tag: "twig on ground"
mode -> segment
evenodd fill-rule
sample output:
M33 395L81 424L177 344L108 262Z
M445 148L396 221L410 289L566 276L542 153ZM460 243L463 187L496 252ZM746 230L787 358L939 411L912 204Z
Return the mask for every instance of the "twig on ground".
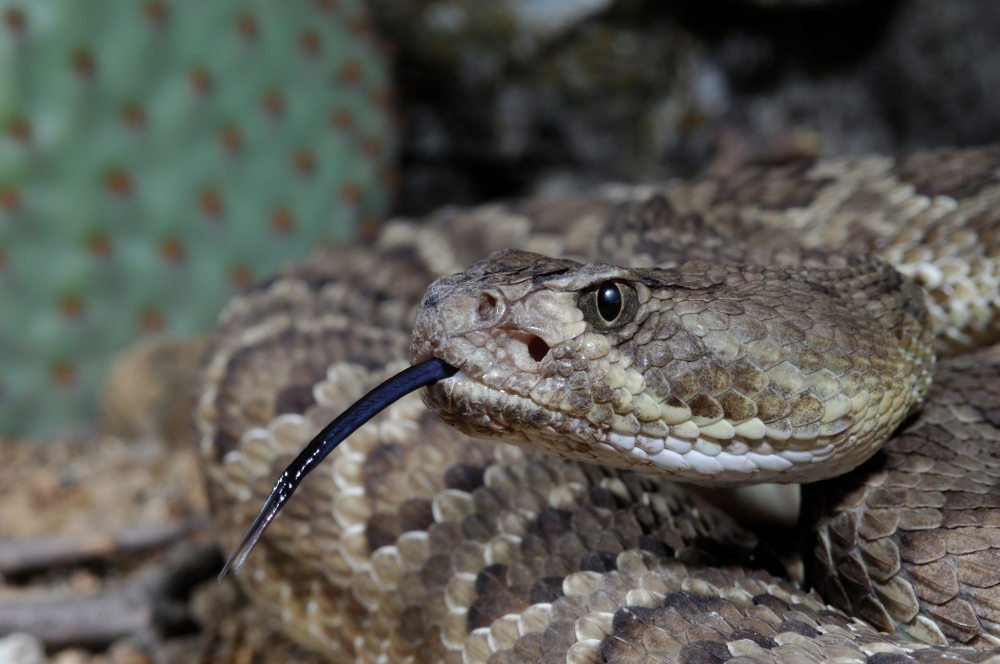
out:
M132 527L114 531L77 535L63 535L20 541L0 542L0 575L8 577L20 576L59 566L66 567L123 554L138 552L153 548L165 546L199 531L207 529L207 516L200 515L151 527Z
M161 563L139 574L121 590L93 595L0 603L0 636L16 632L27 632L39 639L49 650L74 646L100 649L121 638L131 636L142 642L161 636L182 633L195 627L188 614L186 603L191 590L200 583L215 576L222 567L222 559L213 543L185 541L175 546Z

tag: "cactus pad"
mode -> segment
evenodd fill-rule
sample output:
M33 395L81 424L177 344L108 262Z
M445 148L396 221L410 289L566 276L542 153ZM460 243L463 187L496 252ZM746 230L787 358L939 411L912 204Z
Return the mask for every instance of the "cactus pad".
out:
M140 2L109 0L0 0L0 434L42 433L89 417L111 356L141 335L155 330L189 334L209 328L226 299L322 240L340 240L385 209L385 167L393 148L386 65L358 0L155 0Z

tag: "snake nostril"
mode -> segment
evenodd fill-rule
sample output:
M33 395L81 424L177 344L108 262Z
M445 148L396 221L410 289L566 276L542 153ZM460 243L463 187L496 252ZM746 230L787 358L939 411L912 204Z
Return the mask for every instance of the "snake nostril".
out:
M547 343L539 337L535 336L534 335L527 345L528 351L533 360L540 362L544 359L550 349Z
M477 308L477 314L481 321L489 321L495 316L497 311L498 301L496 297L488 292L481 294Z

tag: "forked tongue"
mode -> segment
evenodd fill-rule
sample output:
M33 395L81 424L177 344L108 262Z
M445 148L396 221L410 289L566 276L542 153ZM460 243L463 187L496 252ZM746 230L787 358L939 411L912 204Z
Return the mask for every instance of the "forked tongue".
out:
M435 357L408 368L383 382L352 405L318 434L282 473L257 516L228 559L219 576L220 582L231 567L238 573L262 534L308 473L312 471L338 444L384 409L405 395L425 386L454 375L458 370Z

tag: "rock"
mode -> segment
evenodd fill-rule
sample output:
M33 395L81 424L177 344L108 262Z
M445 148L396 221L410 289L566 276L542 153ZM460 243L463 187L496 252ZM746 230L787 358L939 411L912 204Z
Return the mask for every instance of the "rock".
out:
M1000 5L989 0L953 0L949 2L930 0L911 0L902 4L893 17L874 61L879 102L887 117L896 118L894 128L902 148L947 144L963 146L997 141L1000 112L1000 51L996 37L1000 32Z
M56 653L52 660L52 664L89 664L91 659L89 653L83 649L73 648L69 648Z
M584 179L647 179L668 174L661 166L662 153L674 150L679 137L696 134L702 118L714 118L727 109L728 94L720 70L705 58L705 48L667 12L623 9L627 3L604 0L507 0L485 3L474 0L377 0L372 7L377 23L396 52L396 81L406 133L402 177L396 207L398 213L419 214L447 203L467 204L525 190L546 174L565 171Z
M113 644L109 650L109 664L152 664L149 656L140 649L129 639L124 639Z
M44 650L40 642L32 635L25 633L14 633L0 639L0 664L43 664L45 657Z
M962 146L1000 140L1000 95L1000 54L993 36L1000 32L1000 6L987 0L865 0L677 0L665 3L652 0L504 0L484 4L473 0L375 0L372 15L394 49L398 97L405 130L400 189L395 212L416 215L449 203L468 204L542 188L553 180L579 188L607 180L650 181L692 176L709 169L722 174L748 162L782 162L805 156L874 152L890 153L952 144Z

